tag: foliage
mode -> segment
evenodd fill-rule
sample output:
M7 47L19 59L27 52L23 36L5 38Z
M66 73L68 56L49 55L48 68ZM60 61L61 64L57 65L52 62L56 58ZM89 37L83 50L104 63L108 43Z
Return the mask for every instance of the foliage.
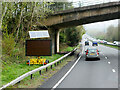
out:
M109 41L118 41L118 27L115 27L111 25L111 26L108 27L106 35L106 40Z
M25 49L24 44L25 46L25 40L29 38L28 32L29 30L33 30L32 26L36 23L42 21L40 20L44 20L44 18L48 16L48 14L52 13L52 10L51 10L47 7L54 3L51 2L2 2L2 19L1 17L2 25L3 40L2 43L3 45L2 49L3 55L2 59L5 61L18 62L16 63L23 62L19 60L25 60Z
M68 47L63 50L65 51L71 51L76 47Z
M54 11L59 11L68 9L73 8L72 3L73 2L54 2L54 4L50 5L50 8Z
M49 6L54 3L42 2L2 2L2 7L3 5L2 10L3 8L2 17L2 32L5 32L6 31L6 27L7 29L8 34L9 34L13 33L13 37L14 36L16 41L19 42L20 39L23 38L27 38L28 36L28 31L31 30L32 30L32 28L33 24L39 22L43 19L48 16L48 13L52 13L52 11L46 6Z
M116 27L115 27L112 25L111 25L107 28L106 32L102 31L93 30L89 31L87 31L88 34L98 39L105 40L110 41L108 42L119 41L120 39L120 32L118 31L120 24Z
M61 30L60 37L60 43L66 43L70 46L74 46L77 45L82 38L82 36L85 32L84 28L82 27L84 26L77 26L79 27L74 27L63 29Z
M9 34L8 36L8 33L4 33L4 36L2 41L2 45L3 51L2 49L4 55L5 54L11 56L13 53L14 48L15 44L14 37L13 39L13 34Z

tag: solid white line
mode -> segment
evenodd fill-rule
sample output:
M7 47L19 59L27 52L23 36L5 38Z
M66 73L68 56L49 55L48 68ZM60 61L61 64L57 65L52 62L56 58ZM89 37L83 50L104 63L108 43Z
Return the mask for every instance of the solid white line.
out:
M57 87L58 87L59 84L65 79L75 66L77 64L81 57L83 53L83 49L82 52L82 54L81 55L74 64L64 76L55 84L51 90L53 90Z
M107 59L107 57L104 58Z
M112 69L113 72L116 72L115 69Z
M109 65L111 62L108 62Z

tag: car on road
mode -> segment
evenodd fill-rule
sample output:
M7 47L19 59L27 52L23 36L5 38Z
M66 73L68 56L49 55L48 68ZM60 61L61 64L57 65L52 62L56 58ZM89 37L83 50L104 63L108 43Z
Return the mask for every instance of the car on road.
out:
M100 43L105 43L102 41L102 40L98 42Z
M118 41L114 41L113 44L118 45L120 43Z
M85 41L85 46L88 45L89 45L89 41Z
M104 44L107 44L107 41L104 41Z
M93 47L94 45L98 46L98 42L97 41L93 41L92 44Z
M96 59L100 60L99 54L99 50L96 48L87 48L86 52L85 50L86 54L86 60L91 59Z

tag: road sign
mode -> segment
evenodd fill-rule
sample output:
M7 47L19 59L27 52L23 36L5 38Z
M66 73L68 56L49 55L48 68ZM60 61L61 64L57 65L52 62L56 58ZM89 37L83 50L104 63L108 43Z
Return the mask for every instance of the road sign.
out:
M52 54L52 40L45 40L37 39L35 40L26 40L26 56L51 56Z

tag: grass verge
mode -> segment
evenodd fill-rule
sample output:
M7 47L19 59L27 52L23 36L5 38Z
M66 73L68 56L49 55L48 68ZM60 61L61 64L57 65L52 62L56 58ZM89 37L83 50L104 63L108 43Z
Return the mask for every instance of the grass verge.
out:
M56 66L53 65L53 67L51 70L49 66L47 73L45 70L42 70L42 75L39 75L39 72L37 72L34 74L33 75L33 79L30 79L30 76L29 76L23 80L19 83L11 87L14 88L29 88L27 87L32 88L36 88L41 85L50 78L64 66L69 62L73 60L74 58L74 56L70 56L66 58L58 65Z
M28 57L24 60L20 60L21 61L23 61L18 63L14 62L10 62L9 60L5 61L2 61L2 71L1 78L2 84L0 84L0 86L1 88L3 84L4 85L10 82L20 76L26 73L27 72L37 68L41 66L42 65L32 65L30 66L26 65L26 61L30 58L37 58L35 57ZM37 86L35 85L41 85L39 84L45 81L45 80L49 78L54 74L63 66L67 64L67 61L66 61L59 66L61 67L56 67L50 70L50 72L47 72L45 73L45 70L42 70L42 74L43 72L44 74L43 73L40 77L39 72L34 74L33 77L35 78L32 80L30 80L30 76L27 77L23 80L22 80L20 84L17 84L11 87L20 88L29 88L27 87L31 88L29 87L33 88ZM62 56L64 55L62 54L63 55L55 54L51 56L44 56L41 58L45 58L51 62L52 62L57 59L61 57ZM64 47L64 50L71 51L76 47ZM34 83L35 83L38 82L39 83L34 85ZM11 59L13 58L8 58ZM14 57L13 59L15 59ZM17 60L19 61L19 59ZM37 78L38 77L40 78ZM35 82L34 81L35 79Z
M32 65L30 66L26 65L26 61L23 63L19 63L21 64L15 63L9 64L3 61L2 64L3 62L2 69L2 76L1 74L2 81L2 85L1 83L0 88L1 86L6 84L20 76L26 73L27 72L32 70L41 66L42 65ZM51 56L46 56L42 58L45 58L51 62L61 57L62 56L64 55L55 54Z
M99 43L102 45L114 48L120 50L120 47L111 45L103 44Z
M68 52L73 50L76 46L72 47L67 45L68 44L63 43L61 44L60 45L60 52Z

